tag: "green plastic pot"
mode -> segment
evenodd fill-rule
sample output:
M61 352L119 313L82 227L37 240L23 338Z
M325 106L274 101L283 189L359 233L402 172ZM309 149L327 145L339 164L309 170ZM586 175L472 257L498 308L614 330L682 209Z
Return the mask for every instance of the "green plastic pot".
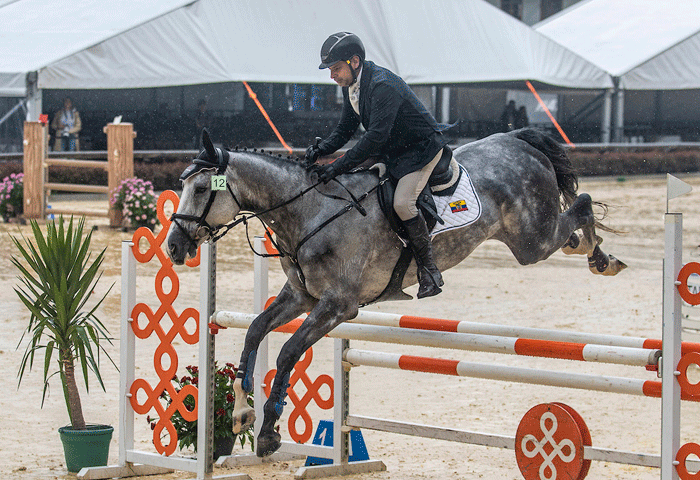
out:
M77 473L84 467L103 466L108 464L109 445L113 434L113 427L108 425L88 425L85 430L75 430L70 426L66 426L59 428L60 437L63 444L66 466L69 472Z

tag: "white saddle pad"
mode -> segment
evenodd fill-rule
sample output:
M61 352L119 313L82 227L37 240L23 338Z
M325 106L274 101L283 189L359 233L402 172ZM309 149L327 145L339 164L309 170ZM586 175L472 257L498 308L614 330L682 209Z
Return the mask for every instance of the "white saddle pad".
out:
M449 196L433 196L436 206L438 215L444 220L444 224L437 223L431 233L431 237L435 237L437 234L451 230L464 227L476 221L480 217L481 211L481 204L468 173L462 165L458 165L462 172L459 183L453 195Z

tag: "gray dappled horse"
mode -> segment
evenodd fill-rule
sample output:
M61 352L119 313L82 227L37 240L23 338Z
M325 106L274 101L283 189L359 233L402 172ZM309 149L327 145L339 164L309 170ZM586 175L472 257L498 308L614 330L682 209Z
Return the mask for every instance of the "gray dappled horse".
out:
M277 371L269 398L264 407L264 419L258 439L257 456L269 455L278 449L282 441L274 426L282 413L290 372L305 351L336 326L355 317L360 305L393 298L407 298L400 289L417 283L415 261L411 265L393 295L385 290L404 245L391 228L374 194L362 195L377 188L378 174L370 171L342 175L328 184L318 184L300 163L262 153L216 149L204 132L204 149L182 176L183 192L167 237L168 254L175 264L182 264L208 238L218 238L240 212L253 212L274 231L287 281L271 305L254 320L247 333L235 385L234 432L246 429L254 422L254 410L247 405L245 392L253 391L252 375L257 348L266 334L305 312L310 312L296 333L284 344L277 360ZM438 234L432 241L436 263L442 272L460 263L483 241L496 238L507 245L519 263L525 265L542 261L562 247L565 253L587 254L590 268L594 274L615 275L626 265L601 251L594 226L609 230L594 219L590 195L576 193L578 182L564 149L550 137L530 128L484 138L456 149L454 158L467 169L483 208L477 221L466 227ZM211 176L226 175L226 191L211 190ZM573 232L581 228L582 237Z

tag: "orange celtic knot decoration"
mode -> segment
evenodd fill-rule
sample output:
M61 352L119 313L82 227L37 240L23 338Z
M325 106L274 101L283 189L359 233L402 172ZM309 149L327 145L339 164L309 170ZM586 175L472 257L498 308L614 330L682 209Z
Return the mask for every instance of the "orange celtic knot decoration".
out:
M291 438L298 443L306 443L311 437L313 433L312 419L306 409L307 405L313 400L322 409L329 409L333 408L334 397L333 393L334 381L332 377L324 374L319 376L312 382L306 372L313 358L313 351L310 347L296 365L290 377L290 386L287 391L290 400L294 407L289 417L288 428ZM265 393L269 398L272 382L277 370L272 368L266 375L264 380L265 386ZM307 390L301 399L294 390L295 385L301 380ZM319 390L324 384L330 388L330 394L326 400L321 397ZM302 433L297 432L296 421L300 416L305 424Z
M179 335L186 344L196 344L199 339L199 311L194 308L186 308L179 315L172 306L179 293L179 279L173 268L172 262L161 248L169 229L170 223L163 210L167 201L172 202L175 211L180 200L174 191L165 191L159 197L157 205L158 218L163 227L156 237L149 228L141 227L134 233L132 251L136 260L141 263L149 263L155 256L161 264L155 279L156 295L160 303L155 312L145 303L137 303L131 313L131 327L136 337L147 340L154 333L160 342L154 353L154 367L159 379L154 388L143 378L135 379L130 388L131 397L130 401L134 412L144 415L154 408L159 418L153 431L153 442L158 453L168 455L174 454L178 441L177 433L171 421L172 416L177 410L186 421L197 421L197 407L198 389L193 385L188 385L176 392L172 382L178 368L178 355L172 343ZM189 412L182 401L190 394L195 400L195 408ZM166 410L159 400L165 391L173 399ZM185 325L192 318L196 326L194 333L187 332ZM167 446L162 445L161 438L163 430L167 431L170 440ZM197 256L186 264L191 267L199 266L199 250ZM173 324L167 330L160 321L167 316ZM149 248L144 252L140 252L140 240L145 240ZM139 390L146 394L146 400L140 403L137 397ZM170 291L165 292L163 286L166 278L171 286ZM163 368L163 360L166 355L169 359L169 368ZM147 321L143 327L140 321L143 317Z

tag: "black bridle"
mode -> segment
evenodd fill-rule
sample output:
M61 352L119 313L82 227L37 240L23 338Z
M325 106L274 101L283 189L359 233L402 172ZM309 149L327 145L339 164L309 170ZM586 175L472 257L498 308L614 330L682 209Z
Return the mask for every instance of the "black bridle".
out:
M216 197L218 190L212 190L201 216L197 216L174 213L171 216L170 221L176 225L182 232L188 240L188 245L197 248L196 238L206 236L211 237L211 233L219 228L213 227L206 222L206 218ZM203 150L188 168L181 174L180 178L181 182L205 169L216 169L218 175L223 175L227 169L230 154L226 151L216 147L216 163L206 158L201 158L205 152ZM178 220L183 220L197 222L197 227L195 230L195 237L194 239ZM227 188L240 209L240 204L234 194L227 182ZM199 231L204 228L206 233L200 236Z
M347 192L352 200L318 191L323 195L329 198L348 201L347 205L319 225L306 235L297 245L293 253L285 252L269 234L268 237L279 254L260 253L255 250L248 234L248 220L256 218L261 222L266 231L270 230L261 216L292 203L320 185L322 181L317 181L289 199L257 213L243 214L226 224L213 227L205 220L208 214L219 190L212 189L208 200L200 216L173 213L170 219L182 232L186 237L190 245L197 249L197 238L208 238L214 243L236 226L242 223L246 226L246 236L249 245L254 254L263 257L288 257L298 266L297 255L302 245L333 221L354 208L362 215L366 216L367 212L360 204L366 197L387 180L385 178L368 191L357 197L342 183L336 179L332 179ZM203 152L194 160L192 165L187 168L180 177L181 182L205 169L216 169L218 175L224 175L227 168L231 153L216 147L216 163L202 157ZM183 220L197 222L194 239L177 220ZM239 212L243 210L242 206L227 180L226 187L233 200L238 207ZM204 228L203 234L198 233Z

